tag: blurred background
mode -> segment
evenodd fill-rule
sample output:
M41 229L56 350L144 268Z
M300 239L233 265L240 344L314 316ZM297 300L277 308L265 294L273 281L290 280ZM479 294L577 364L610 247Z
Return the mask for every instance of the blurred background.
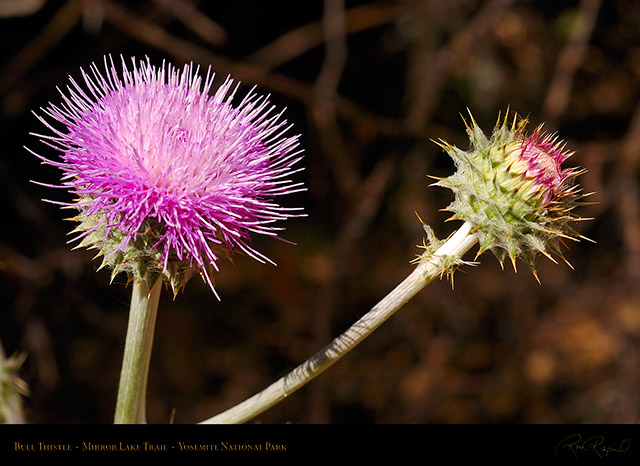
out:
M107 54L183 64L193 62L212 67L221 79L230 74L248 88L255 85L285 112L305 147L305 171L299 176L309 191L282 200L287 206L304 206L308 217L286 221L284 237L298 245L254 237L254 246L279 264L275 268L238 255L216 275L219 303L204 282L194 279L174 301L169 291L161 297L148 391L148 418L151 423L197 423L247 398L290 371L348 327L410 273L424 235L417 213L443 238L459 226L440 211L452 200L450 191L430 186L428 175L446 176L454 170L450 158L430 140L442 138L464 149L469 145L460 115L470 110L487 133L507 108L560 135L576 154L566 163L587 168L580 181L593 203L576 212L594 219L577 225L580 232L596 241L571 244L565 255L575 269L538 259L539 285L522 262L517 274L488 254L456 274L455 289L445 280L431 284L345 358L287 400L251 421L265 423L638 423L640 419L640 209L638 194L640 151L640 2L629 0L536 1L530 0L277 1L115 0L0 0L0 183L3 221L0 231L0 340L6 354L27 354L19 374L30 389L24 400L24 423L112 423L131 289L122 275L109 285L109 271L98 271L92 253L68 246L68 213L40 199L71 200L71 195L29 182L57 183L61 174L27 152L24 145L52 159L56 155L28 133L45 131L31 112L61 99L56 89Z

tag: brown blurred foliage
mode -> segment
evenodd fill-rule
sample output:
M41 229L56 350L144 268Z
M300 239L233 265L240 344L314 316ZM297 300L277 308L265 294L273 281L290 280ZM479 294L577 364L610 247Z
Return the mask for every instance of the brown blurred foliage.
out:
M499 113L511 108L564 138L575 155L568 161L589 170L580 180L593 203L577 212L594 220L578 224L581 233L597 241L572 244L566 255L574 269L541 259L537 265L542 284L538 284L523 264L518 273L500 267L489 253L457 274L454 291L447 282L432 283L355 350L314 381L255 420L266 423L634 423L640 421L640 211L638 194L640 135L640 3L629 0L536 1L512 0L287 1L97 0L54 2L12 0L0 3L0 82L2 225L0 240L0 338L7 354L24 350L28 355L21 374L30 387L25 416L28 423L112 423L131 288L121 276L110 286L108 271L97 272L90 252L69 250L64 212L40 199L68 200L67 194L29 182L57 183L57 170L41 165L22 146L56 157L28 133L44 131L30 111L60 100L55 88L105 54L197 63L268 93L302 135L308 192L286 200L289 206L304 206L309 217L287 221L285 237L297 246L260 237L254 243L279 265L261 265L241 256L223 266L216 283L223 302L218 302L204 283L194 280L174 301L168 292L161 299L149 385L148 418L152 423L189 423L201 421L257 392L305 360L362 315L408 274L424 234L416 212L442 237L458 226L444 221L451 193L429 187L429 175L448 175L454 166L430 139L443 138L466 149L468 144L460 116L470 109L481 126L490 132Z

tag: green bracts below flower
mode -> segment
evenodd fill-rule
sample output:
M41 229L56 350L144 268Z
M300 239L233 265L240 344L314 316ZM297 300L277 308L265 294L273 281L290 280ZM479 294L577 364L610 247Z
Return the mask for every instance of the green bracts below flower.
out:
M78 222L77 226L71 233L80 235L82 239L74 249L80 248L95 249L99 251L93 259L102 258L102 262L98 270L105 268L111 269L111 279L122 273L126 274L128 280L138 283L143 280L148 280L153 283L159 278L169 283L173 291L174 297L185 287L187 282L198 273L191 258L184 257L180 258L174 251L167 256L162 249L155 247L162 238L163 230L162 225L152 219L146 219L143 223L138 234L135 239L127 241L124 234L118 229L108 228L107 218L99 213L91 216L87 216L80 214L67 220ZM215 251L218 257L224 257L231 261L229 250L211 243L210 248ZM204 264L203 267L213 283L215 282L212 276L215 269L214 264Z
M464 151L441 140L437 143L452 157L457 169L456 173L446 178L438 178L434 185L449 188L455 193L455 199L445 210L453 213L451 220L456 219L470 222L479 236L479 255L489 249L494 253L502 265L505 258L509 257L515 270L518 256L528 263L537 280L534 262L536 256L541 253L556 263L553 254L564 260L560 247L565 239L576 240L585 239L570 226L570 222L583 219L571 213L582 195L579 186L572 181L584 171L574 168L561 168L562 163L573 154L564 150L564 144L554 136L543 133L539 125L530 135L525 132L527 121L516 114L510 123L506 114L503 120L499 117L491 137L487 138L471 115L471 123L464 122L471 141L471 150Z

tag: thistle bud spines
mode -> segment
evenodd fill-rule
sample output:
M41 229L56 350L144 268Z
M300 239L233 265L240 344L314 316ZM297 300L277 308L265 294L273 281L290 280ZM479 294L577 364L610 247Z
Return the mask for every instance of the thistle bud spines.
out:
M527 120L516 115L510 120L507 112L503 119L499 117L490 138L486 136L471 115L469 122L463 119L471 144L469 151L464 151L442 140L436 142L454 161L456 172L451 176L439 179L434 185L452 189L456 199L445 209L453 214L451 218L470 222L479 236L479 255L490 249L502 265L508 257L516 271L516 259L521 258L529 265L537 279L534 263L536 255L541 254L555 262L554 255L566 261L562 254L561 245L566 246L565 240L577 240L584 238L571 227L570 223L581 219L572 213L580 198L584 197L574 179L584 171L576 168L562 168L562 164L574 153L566 151L566 144L555 135L545 133L539 125L530 135L526 131Z

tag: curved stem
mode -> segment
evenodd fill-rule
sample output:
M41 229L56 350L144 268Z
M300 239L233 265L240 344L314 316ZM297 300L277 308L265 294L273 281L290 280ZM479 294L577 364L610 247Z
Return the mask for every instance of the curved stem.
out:
M152 347L153 343L154 331L162 280L157 280L150 289L148 281L144 279L135 283L133 288L127 332L114 423L123 424L146 423L146 414L145 407L147 380Z
M466 223L434 253L430 255L425 254L411 274L366 314L332 342L294 370L259 393L230 409L202 422L202 424L215 424L242 423L247 421L281 401L325 370L356 346L414 296L420 290L434 279L447 272L451 263L450 259L460 259L478 240L469 223Z

